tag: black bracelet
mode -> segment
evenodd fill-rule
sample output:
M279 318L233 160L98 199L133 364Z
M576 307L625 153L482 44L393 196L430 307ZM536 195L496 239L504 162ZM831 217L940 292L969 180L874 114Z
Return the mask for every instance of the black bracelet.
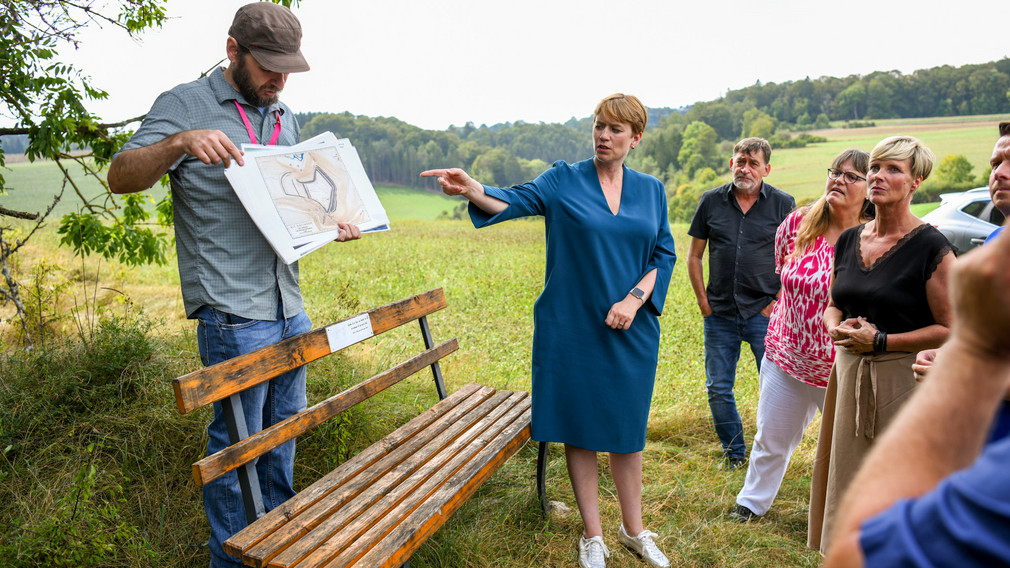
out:
M877 331L874 335L872 343L872 347L874 352L881 353L886 352L887 348L887 334L881 331Z

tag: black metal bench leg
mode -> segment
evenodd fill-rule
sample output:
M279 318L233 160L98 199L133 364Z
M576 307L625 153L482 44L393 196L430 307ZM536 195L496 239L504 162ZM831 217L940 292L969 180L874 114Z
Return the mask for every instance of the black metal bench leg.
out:
M539 442L537 465L537 491L542 511L546 515L548 512L548 506L545 483L547 455L548 449L548 442Z
M447 398L447 393L440 367L439 362L435 361L430 367L432 371L435 384L439 400L443 400ZM418 320L421 330L424 343L426 349L430 349L434 346L434 342L426 316L422 316Z
M262 498L262 493L256 468L257 460L253 460L241 466L236 471L238 477L248 524L253 523L265 514L265 508ZM221 401L229 436L230 443L234 444L248 437L249 434L243 411L240 393L236 393Z

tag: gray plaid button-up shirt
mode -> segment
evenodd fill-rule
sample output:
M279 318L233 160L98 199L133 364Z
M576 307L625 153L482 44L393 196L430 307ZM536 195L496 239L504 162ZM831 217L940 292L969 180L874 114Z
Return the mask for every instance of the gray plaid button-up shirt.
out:
M185 308L188 317L204 305L249 319L275 320L281 301L285 319L294 316L303 309L298 279L298 262L286 266L275 253L247 213L225 177L222 165L204 164L188 154L174 164L170 170L179 271ZM271 105L264 116L231 87L220 68L206 77L176 87L160 95L140 127L122 150L148 146L180 131L199 129L219 129L237 146L249 141L249 135L235 105L236 100L243 105L260 143L267 143L273 134L276 118L275 111L279 110L282 129L277 145L291 145L298 141L299 127L293 113L282 103Z

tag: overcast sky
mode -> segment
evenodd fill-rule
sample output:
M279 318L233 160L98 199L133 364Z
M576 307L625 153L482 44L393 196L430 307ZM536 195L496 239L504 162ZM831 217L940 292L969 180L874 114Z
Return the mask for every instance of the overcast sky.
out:
M1010 41L1005 34L1006 3L979 0L901 2L875 1L822 2L814 0L750 1L515 0L492 2L481 0L305 0L294 11L305 28L302 50L313 70L290 76L282 98L297 112L321 111L395 117L424 128L441 129L471 121L478 125L509 121L554 122L590 115L598 99L617 91L638 95L649 107L677 107L719 97L728 90L763 83L896 70L906 73L922 68L994 61L1010 54ZM133 40L111 26L84 34L80 50L63 52L112 97L91 107L105 121L113 122L145 113L158 93L193 79L224 57L227 31L235 11L245 0L169 0L167 25Z

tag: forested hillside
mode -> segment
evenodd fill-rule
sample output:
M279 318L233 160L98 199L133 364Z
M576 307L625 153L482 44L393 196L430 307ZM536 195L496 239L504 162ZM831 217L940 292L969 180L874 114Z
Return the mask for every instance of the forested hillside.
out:
M721 99L696 103L688 109L650 109L650 126L639 149L628 159L631 166L657 176L665 182L671 195L672 217L678 218L677 209L692 210L698 188L708 185L724 171L732 141L747 135L769 138L775 147L794 147L821 140L803 132L844 122L846 126L857 127L872 123L873 119L1010 113L1010 58L993 62L959 67L944 66L903 74L891 70L841 78L831 77L762 84L729 91ZM373 182L432 188L431 181L418 179L417 172L434 167L463 167L482 182L498 185L512 185L536 176L555 160L574 161L592 156L590 117L549 124L510 123L476 127L471 123L441 131L424 130L394 118L357 116L345 112L341 114L318 113L299 115L305 138L328 130L353 141Z

